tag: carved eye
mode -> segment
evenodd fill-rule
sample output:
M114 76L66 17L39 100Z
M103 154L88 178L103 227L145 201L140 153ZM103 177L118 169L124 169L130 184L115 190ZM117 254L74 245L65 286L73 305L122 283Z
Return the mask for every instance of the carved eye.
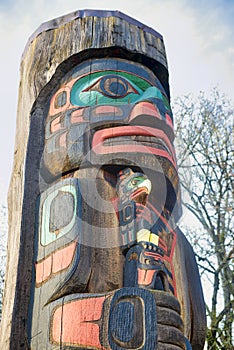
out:
M128 184L128 188L130 189L140 184L144 179L141 177L136 177L132 179L131 179Z
M144 263L147 265L151 265L151 260L149 259L145 259Z
M54 102L54 106L56 109L62 107L66 104L67 100L67 95L66 91L63 91L59 93L56 97Z
M140 180L134 179L131 181L131 184L135 186L139 181Z
M100 79L90 86L82 91L83 92L93 91L97 91L103 95L110 98L116 99L123 98L129 94L131 93L138 94L139 94L137 90L125 79L124 78L117 75L109 75L105 76L100 78Z

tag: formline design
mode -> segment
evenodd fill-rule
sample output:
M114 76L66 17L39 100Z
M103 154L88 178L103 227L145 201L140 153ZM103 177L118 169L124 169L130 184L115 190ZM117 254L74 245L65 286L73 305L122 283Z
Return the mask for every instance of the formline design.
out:
M181 199L174 140L173 117L170 102L167 62L163 38L157 31L118 11L80 10L42 24L29 39L22 57L14 164L9 192L9 228L8 257L1 329L0 347L4 349L25 349L38 350L49 349L154 350L203 349L206 335L205 305L197 265L192 247L177 225L181 212Z

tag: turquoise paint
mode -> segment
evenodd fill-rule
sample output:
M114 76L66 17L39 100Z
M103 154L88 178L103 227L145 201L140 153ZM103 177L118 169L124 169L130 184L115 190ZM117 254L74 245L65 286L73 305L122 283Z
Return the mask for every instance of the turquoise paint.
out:
M110 105L127 104L140 102L150 98L157 98L163 100L163 95L157 87L151 85L145 80L131 74L123 72L109 71L102 71L87 75L77 80L73 86L71 92L71 104L77 106L83 107L99 105ZM107 77L108 75L112 76L121 77L128 85L130 92L125 96L121 98L111 98L103 94L99 86L101 81L102 77Z
M128 189L131 189L135 187L137 188L140 184L146 180L146 178L142 176L137 176L139 177L135 177L130 180L127 185Z
M77 208L77 195L76 188L72 185L65 185L55 190L51 193L48 196L45 200L43 206L42 212L41 235L41 244L42 246L46 246L51 243L70 232L75 223ZM72 194L74 198L74 211L72 219L69 224L64 227L60 230L59 234L57 235L53 232L50 231L50 207L52 202L58 194L58 192L62 192L60 191L67 192L68 192ZM55 215L59 215L59 213L55 213Z

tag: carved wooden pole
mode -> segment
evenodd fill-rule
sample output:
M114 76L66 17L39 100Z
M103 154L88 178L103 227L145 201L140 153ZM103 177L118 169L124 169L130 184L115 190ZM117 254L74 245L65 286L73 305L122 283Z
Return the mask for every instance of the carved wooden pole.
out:
M14 166L9 194L10 230L8 248L8 263L1 335L1 349L145 349L191 349L203 349L206 328L204 304L199 275L192 248L176 225L180 212L180 192L174 147L173 119L170 104L167 63L162 36L154 30L119 12L90 10L84 10L42 24L29 40L22 58Z

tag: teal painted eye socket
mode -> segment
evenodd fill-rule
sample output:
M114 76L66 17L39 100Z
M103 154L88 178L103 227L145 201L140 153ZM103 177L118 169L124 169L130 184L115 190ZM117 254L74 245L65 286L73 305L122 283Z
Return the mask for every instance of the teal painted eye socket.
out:
M113 105L122 104L120 105L135 103L149 99L156 98L162 100L167 110L168 109L169 103L158 88L142 78L127 72L119 72L108 70L110 71L99 71L82 77L75 82L71 90L70 101L73 106L85 107L89 107L97 105Z
M140 92L135 88L133 86L129 81L124 78L119 76L120 75L110 75L112 74L101 77L100 79L99 79L93 84L82 91L82 92L95 91L96 91L109 98L119 99L124 97L132 93L135 94L140 94Z
M132 188L136 187L144 181L146 179L143 177L135 177L129 181L127 185L128 190L129 189L133 189Z
M128 73L111 71L103 71L99 72L96 72L81 78L73 85L71 92L71 104L83 107L84 106L107 105L124 104L133 103L139 100L139 99L147 88L151 86L147 81Z

